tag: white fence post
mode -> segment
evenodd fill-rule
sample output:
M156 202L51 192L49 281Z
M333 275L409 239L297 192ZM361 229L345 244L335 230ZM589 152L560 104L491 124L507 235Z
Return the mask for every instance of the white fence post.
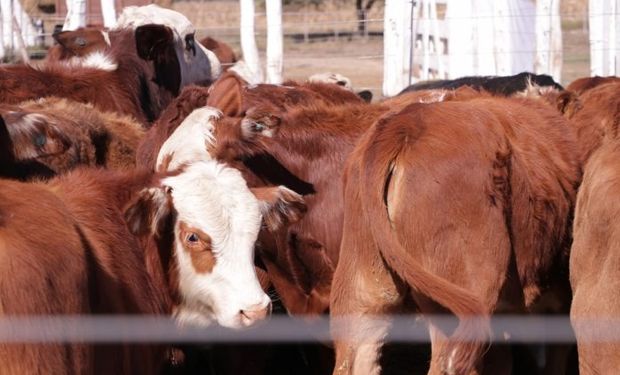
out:
M78 28L86 26L86 0L66 0L67 8L67 13L63 27L63 31L70 30L75 30Z
M473 17L473 8L472 0L451 0L447 2L446 17L448 36L448 78L451 79L475 74L474 64L476 51L475 44L477 40L474 36L476 28L476 22Z
M384 18L384 69L383 92L384 96L392 96L397 94L408 85L409 71L409 56L412 52L412 43L406 41L412 39L407 37L407 33L411 33L410 26L410 19L412 2L400 0L386 0Z
M0 0L0 15L2 19L3 37L2 42L6 50L12 51L15 44L13 32L12 21L13 8L12 5L12 0Z
M103 21L103 26L107 28L113 28L116 24L116 17L115 0L100 0L101 4L101 8Z
M590 47L591 75L605 75L604 63L605 57L604 11L606 0L589 0L589 35Z
M282 18L282 0L266 0L266 7L267 31L267 47L266 56L267 64L266 68L267 76L267 82L274 84L281 84L283 80L282 77L283 55L283 41Z
M244 59L255 80L262 82L263 80L263 75L261 67L255 39L255 18L254 20L255 13L254 0L240 0L240 29L241 45Z
M488 0L474 0L473 15L478 18L475 23L475 49L476 53L474 61L475 75L497 75L495 47L495 36L494 19L495 17L493 4Z
M562 41L560 11L560 0L538 0L536 7L536 48L535 71L538 74L550 74L559 83L561 79L562 59Z
M511 16L508 1L510 0L493 0L494 18L494 29L495 33L494 37L495 65L496 74L503 76L510 75L512 71L512 57L513 47L510 33L511 29Z
M610 42L610 46L614 51L614 75L620 75L620 0L610 0L614 2L614 12L612 17L614 18L614 24L615 28L611 31L615 34L614 37L614 42L612 45Z
M1 16L0 19L0 64L6 55L5 54L4 37L4 33L3 26L4 22ZM0 10L0 14L2 12L1 8Z

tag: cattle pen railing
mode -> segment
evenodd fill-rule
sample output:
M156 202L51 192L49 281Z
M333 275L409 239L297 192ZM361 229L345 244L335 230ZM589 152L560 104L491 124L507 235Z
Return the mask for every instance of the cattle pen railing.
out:
M135 315L91 315L5 316L0 319L0 343L50 343L54 342L115 343L207 343L213 344L250 343L254 344L330 342L334 340L355 341L376 340L376 332L370 327L390 327L385 341L397 343L429 343L428 322L430 321L449 335L459 322L455 317L447 315L414 315L401 315L356 316L347 318L307 317L294 317L275 315L254 327L242 330L227 329L217 325L206 327L179 324L171 317ZM569 344L575 342L574 325L578 325L583 338L587 341L600 343L620 341L620 317L604 319L578 319L571 321L568 316L538 315L497 315L490 318L491 342L505 344ZM471 337L460 337L465 340L483 340L489 338L482 332L473 332Z

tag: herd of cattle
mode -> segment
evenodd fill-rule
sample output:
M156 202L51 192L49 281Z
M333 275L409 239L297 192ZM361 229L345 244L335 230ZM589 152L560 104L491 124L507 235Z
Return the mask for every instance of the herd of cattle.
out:
M114 30L83 29L59 33L46 61L36 65L0 65L0 312L1 316L53 314L164 314L176 316L180 324L219 325L242 330L269 316L273 300L292 315L346 317L344 330L364 338L301 346L200 348L185 346L68 343L46 344L0 344L0 374L147 374L164 373L259 374L377 374L391 367L401 373L458 374L509 374L527 363L528 352L490 340L489 317L496 314L570 314L579 349L556 345L539 352L546 357L523 372L613 374L620 370L620 339L599 341L592 320L620 318L620 302L615 299L620 277L620 227L615 220L620 216L620 78L582 78L564 88L548 77L524 73L510 77L473 77L414 85L393 98L373 102L353 92L347 79L336 75L279 85L253 83L228 46L208 38L200 43L186 17L154 5L125 8ZM460 323L450 330L428 319L431 348L410 347L410 351L424 351L415 370L404 370L404 362L387 363L384 344L391 325L387 314L454 314ZM386 318L366 321L365 316Z

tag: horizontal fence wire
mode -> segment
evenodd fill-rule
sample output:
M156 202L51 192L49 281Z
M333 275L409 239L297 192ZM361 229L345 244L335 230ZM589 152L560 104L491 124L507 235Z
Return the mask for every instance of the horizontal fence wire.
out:
M325 316L300 318L276 315L250 328L242 330L229 329L214 325L205 328L191 325L179 325L173 318L158 316L124 315L84 316L75 315L71 316L5 316L0 319L0 343L31 343L70 342L111 343L115 342L136 343L147 342L156 343L260 343L327 342L334 340L355 341L359 342L375 340L382 327L390 326L387 341L401 343L429 343L428 321L448 334L458 325L458 320L452 316L442 315L424 316L420 315L362 316L330 319ZM527 316L503 315L493 317L490 322L492 343L575 343L575 337L569 316ZM620 342L620 318L603 319L578 319L572 322L579 327L583 338L589 342ZM483 332L472 332L470 336L463 337L465 341L485 339Z

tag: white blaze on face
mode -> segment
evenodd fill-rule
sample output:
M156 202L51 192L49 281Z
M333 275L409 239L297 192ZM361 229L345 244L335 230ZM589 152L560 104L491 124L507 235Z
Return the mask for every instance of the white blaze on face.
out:
M190 165L179 175L166 178L161 183L172 188L172 202L176 212L174 255L178 271L178 285L181 303L175 314L181 322L208 325L214 319L222 326L238 328L250 325L266 316L270 308L270 299L261 288L254 269L254 247L262 221L259 202L247 186L240 172L215 161L202 161Z
M166 26L173 30L175 41L175 51L181 68L181 87L193 83L215 80L221 74L221 65L215 54L200 44L195 38L195 29L191 22L185 16L178 12L151 4L144 6L132 6L124 8L118 20L116 28L135 28L149 24L158 24Z
M211 158L207 150L208 146L214 144L214 122L223 115L218 109L211 107L203 107L195 110L183 121L161 147L157 159L156 170L161 170L165 161L167 163L166 170L174 170L182 164L203 160L210 160ZM167 161L166 157L171 157Z

